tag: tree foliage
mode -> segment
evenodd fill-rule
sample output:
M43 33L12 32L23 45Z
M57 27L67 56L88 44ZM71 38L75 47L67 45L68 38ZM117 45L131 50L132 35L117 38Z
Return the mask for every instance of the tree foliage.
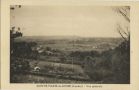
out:
M130 27L129 26L125 26L125 28L121 28L123 27L119 24L117 24L117 30L118 32L125 41L129 41L130 39L130 28L129 30ZM130 7L128 6L121 6L123 7L116 8L115 11L119 14L124 17L127 22L130 23Z

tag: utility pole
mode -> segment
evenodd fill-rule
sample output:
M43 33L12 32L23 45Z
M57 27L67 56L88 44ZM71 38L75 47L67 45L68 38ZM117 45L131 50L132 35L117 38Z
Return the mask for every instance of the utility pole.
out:
M73 61L74 57L72 57L72 72L73 70ZM73 16L72 18L72 30L73 28ZM74 48L74 39L73 41L73 50Z
M73 61L74 57L72 57L72 72L73 70ZM73 50L74 48L74 39L73 41Z

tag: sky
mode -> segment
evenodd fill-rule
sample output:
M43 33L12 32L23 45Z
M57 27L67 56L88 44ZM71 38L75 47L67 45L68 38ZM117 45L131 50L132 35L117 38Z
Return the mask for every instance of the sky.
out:
M15 9L10 11L11 18L10 23L12 28L12 26L21 27L21 33L22 31L24 36L73 36L92 37L120 37L120 36L116 29L118 23L123 26L129 26L129 25L123 17L119 14L114 11L113 8L117 8L118 7L102 6L74 6L70 5L68 6L23 6L20 8L15 8Z

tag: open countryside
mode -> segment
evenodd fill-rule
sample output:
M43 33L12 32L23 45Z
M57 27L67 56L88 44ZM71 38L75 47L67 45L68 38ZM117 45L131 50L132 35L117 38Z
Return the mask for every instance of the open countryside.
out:
M28 37L24 37L16 38L15 41L17 44L21 44L24 45L26 41L26 43L30 44L31 47L27 50L26 50L22 47L18 48L17 46L16 49L18 52L18 56L14 56L13 59L17 59L20 60L24 59L29 62L29 72L24 75L20 74L21 76L16 78L16 74L14 75L12 79L17 81L15 82L40 83L44 83L42 82L49 83L85 83L83 82L90 83L100 83L109 82L105 79L112 77L114 73L110 67L112 63L109 53L113 52L114 54L114 50L123 42L122 38L96 38L78 37L54 36L43 37L33 36L34 37L29 36ZM107 63L109 65L104 65ZM23 67L19 65L18 67ZM21 48L22 48L22 52L21 49Z

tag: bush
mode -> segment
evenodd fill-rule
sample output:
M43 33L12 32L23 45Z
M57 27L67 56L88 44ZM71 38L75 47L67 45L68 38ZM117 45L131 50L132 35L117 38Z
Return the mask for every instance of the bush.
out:
M108 70L101 68L102 69L98 69L88 72L86 72L90 78L91 80L96 81L103 81L104 79L113 75L111 71L109 70Z
M11 65L11 68L10 66L11 70L10 68L11 74L18 73L25 73L30 71L30 66L29 61L28 61L24 59L15 58L11 58L11 63L10 61Z

